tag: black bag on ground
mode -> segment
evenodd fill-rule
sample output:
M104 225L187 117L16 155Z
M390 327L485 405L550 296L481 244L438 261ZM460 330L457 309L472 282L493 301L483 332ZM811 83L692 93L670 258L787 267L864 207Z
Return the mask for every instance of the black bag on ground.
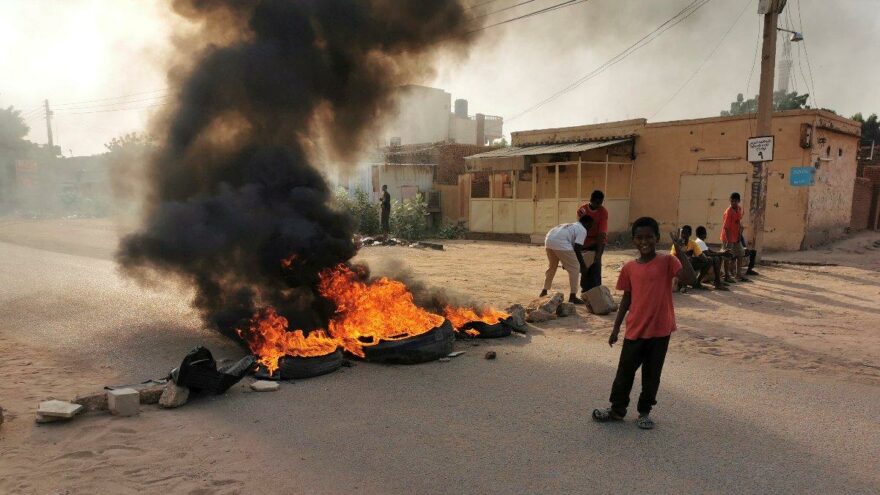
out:
M179 368L172 371L172 378L177 385L184 386L197 391L202 390L216 394L222 394L242 378L255 362L255 357L250 355L243 358L233 365L218 371L216 363L210 351L201 345L192 349L184 358Z

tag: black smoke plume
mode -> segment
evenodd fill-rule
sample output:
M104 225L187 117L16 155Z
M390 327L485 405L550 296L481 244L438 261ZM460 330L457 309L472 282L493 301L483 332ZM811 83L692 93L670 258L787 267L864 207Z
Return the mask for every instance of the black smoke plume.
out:
M176 105L160 129L153 129L160 143L148 171L150 190L143 227L122 240L117 258L126 273L140 278L152 273L181 277L198 290L194 302L206 324L232 337L261 306L272 305L290 320L293 327L308 330L325 325L330 312L315 292L319 271L350 259L355 254L351 221L329 206L330 190L313 160L315 143L322 143L333 156L352 157L392 107L393 88L424 72L433 54L441 49L463 50L469 42L471 27L462 5L453 0L176 0L172 5L176 12L199 26L200 46L194 58L179 65L169 73L177 92ZM293 269L283 269L281 261L293 255Z

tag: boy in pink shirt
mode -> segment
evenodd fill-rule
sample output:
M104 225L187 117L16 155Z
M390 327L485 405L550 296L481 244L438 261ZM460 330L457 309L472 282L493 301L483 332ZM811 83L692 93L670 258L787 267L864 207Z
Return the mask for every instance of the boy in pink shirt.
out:
M639 414L637 425L645 430L655 426L648 414L656 403L656 395L671 333L676 330L676 325L672 298L672 279L677 278L686 285L695 283L696 275L687 257L685 246L677 235L670 234L675 250L675 256L655 252L656 245L660 238L659 225L652 217L641 217L634 222L631 231L634 244L639 252L639 258L626 263L621 270L616 288L624 292L611 335L608 341L610 346L617 342L621 326L626 318L626 330L617 371L610 396L611 407L604 409L594 409L592 416L596 421L603 422L623 419L626 414L635 374L638 368L642 367L642 390L637 407Z

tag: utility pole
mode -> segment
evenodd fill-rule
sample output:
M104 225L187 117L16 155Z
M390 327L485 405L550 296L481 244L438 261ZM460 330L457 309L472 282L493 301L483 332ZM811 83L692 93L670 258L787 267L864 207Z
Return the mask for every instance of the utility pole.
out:
M772 124L774 75L776 60L777 24L779 13L784 9L786 0L762 0L759 4L759 13L763 13L764 17L761 71L757 118L757 131L756 136L772 136ZM752 162L753 168L750 201L750 223L752 230L752 248L757 250L759 257L762 253L764 228L766 208L767 184L769 173L769 162Z
M54 146L52 130L51 125L51 117L53 114L50 109L48 100L47 98L44 102L45 113L45 117L47 128L48 144L50 148Z

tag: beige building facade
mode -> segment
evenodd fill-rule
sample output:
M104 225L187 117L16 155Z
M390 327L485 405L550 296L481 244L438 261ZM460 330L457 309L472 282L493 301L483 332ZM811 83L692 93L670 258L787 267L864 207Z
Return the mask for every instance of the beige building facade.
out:
M746 210L750 209L753 167L746 159L746 142L756 131L754 116L732 116L652 123L642 119L575 127L514 132L510 147L466 157L469 173L461 177L459 193L464 199L460 215L474 232L530 234L536 241L557 223L574 221L577 207L588 199L594 188L605 191L610 233L625 234L634 219L643 216L654 216L666 232L685 224L707 226L710 244L719 240L722 215L731 192L740 192ZM844 234L850 222L860 124L823 110L795 110L774 113L774 160L770 162L765 229L765 245L768 249L797 250L827 242ZM813 185L801 186L791 184L792 168L807 168L813 178ZM746 235L752 238L746 214Z

